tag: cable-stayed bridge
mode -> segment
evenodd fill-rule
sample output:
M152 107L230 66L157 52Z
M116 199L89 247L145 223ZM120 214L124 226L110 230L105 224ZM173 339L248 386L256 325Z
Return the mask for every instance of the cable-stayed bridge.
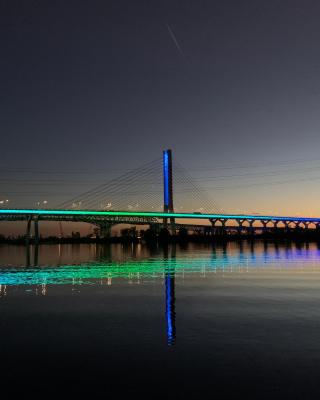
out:
M39 221L61 221L84 222L98 226L102 236L110 236L112 226L120 224L148 225L153 229L167 228L173 232L182 227L203 226L214 228L227 229L234 226L238 229L254 230L257 226L263 229L271 228L278 228L289 229L301 227L306 228L313 227L320 228L320 218L268 215L230 214L222 213L219 206L194 184L193 180L181 166L173 163L171 150L164 150L162 158L146 164L142 167L130 171L119 177L109 181L58 205L52 209L30 208L0 208L0 220L7 221L27 221L27 238L30 237L31 224L34 223L35 239L39 238Z

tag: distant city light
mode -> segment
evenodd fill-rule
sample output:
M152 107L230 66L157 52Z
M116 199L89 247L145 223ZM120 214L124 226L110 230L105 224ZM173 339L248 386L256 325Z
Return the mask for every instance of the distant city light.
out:
M9 199L5 199L7 200L0 200L0 205L3 205L9 203Z

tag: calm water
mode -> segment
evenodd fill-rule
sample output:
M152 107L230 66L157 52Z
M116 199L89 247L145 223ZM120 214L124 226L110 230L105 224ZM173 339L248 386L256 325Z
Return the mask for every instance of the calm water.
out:
M18 246L0 246L1 378L12 395L16 390L44 396L50 393L76 395L83 393L106 398L117 393L146 395L151 398L158 394L193 395L206 394L209 398L238 397L242 394L252 398L318 398L320 394L320 250L315 243L308 246L262 244L230 243L226 247L194 245L151 249L143 245L124 247L120 245L42 245L38 248Z

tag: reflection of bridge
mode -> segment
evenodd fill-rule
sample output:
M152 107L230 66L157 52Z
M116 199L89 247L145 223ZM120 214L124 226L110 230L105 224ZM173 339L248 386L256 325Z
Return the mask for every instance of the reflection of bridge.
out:
M266 242L258 244L240 241L232 243L231 247L224 244L207 247L208 253L200 252L197 257L188 257L188 253L181 254L175 244L150 249L150 253L142 258L136 254L136 249L142 245L128 246L124 248L131 256L120 262L112 255L113 244L90 245L98 250L93 261L75 265L69 264L61 256L61 251L55 265L48 266L44 258L39 263L37 250L39 246L26 246L27 251L30 247L35 259L33 263L27 262L26 268L14 266L2 268L0 276L0 292L12 286L33 286L45 289L47 285L82 285L87 282L91 284L95 281L99 284L109 285L113 279L127 279L132 283L139 283L145 279L149 281L155 277L160 278L164 277L163 287L164 291L163 300L165 316L167 339L169 345L174 344L176 333L175 321L176 317L175 301L179 294L175 292L175 279L184 278L188 274L201 273L203 277L208 273L215 273L220 272L225 278L229 274L242 274L251 270L255 271L266 268L283 273L284 260L286 267L300 273L304 268L311 272L320 267L318 263L320 247L316 244L306 244L286 242L282 244ZM80 247L74 246L75 251L80 252Z
M264 215L227 214L215 213L186 213L174 212L173 199L172 158L171 150L165 150L163 154L163 212L135 211L110 211L86 209L51 209L0 209L0 220L11 221L27 221L27 239L30 237L31 223L34 222L35 239L37 242L39 235L38 221L62 221L83 222L93 224L99 227L102 236L107 237L111 235L111 227L118 224L148 225L152 228L160 229L167 227L173 231L183 228L197 230L202 228L209 234L215 230L222 230L234 229L252 231L258 228L263 229L280 228L284 229L301 228L320 228L320 218ZM94 196L97 196L98 190L93 190ZM205 222L204 226L199 224L200 221ZM86 192L86 197L90 196L90 192ZM196 219L198 221L198 225L193 224ZM179 223L176 223L178 218Z

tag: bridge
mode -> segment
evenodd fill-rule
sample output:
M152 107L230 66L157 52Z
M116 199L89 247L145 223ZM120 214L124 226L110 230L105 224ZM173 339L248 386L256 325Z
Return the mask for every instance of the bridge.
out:
M111 235L111 227L118 224L147 225L151 227L166 228L172 231L185 227L186 229L199 228L204 227L208 233L208 228L227 230L231 227L240 231L244 229L248 230L278 228L286 229L301 228L307 229L311 227L318 229L320 228L320 218L268 215L227 214L221 213L177 212L174 211L173 197L174 193L172 173L172 150L165 150L163 153L162 163L163 171L163 211L122 211L110 210L57 208L53 209L0 209L0 221L27 221L26 239L30 238L31 224L34 223L35 240L37 241L39 237L39 229L38 225L39 221L62 221L83 222L95 225L99 227L102 236L107 237ZM96 195L97 190L91 192Z
M26 221L27 228L26 237L27 244L30 238L31 224L34 223L35 241L37 245L39 238L39 221L53 221L84 222L98 226L103 236L108 237L111 233L111 227L118 224L148 225L153 229L167 229L174 232L178 229L202 229L206 232L212 232L216 229L224 231L231 229L236 229L240 232L245 229L253 231L258 228L263 230L280 228L285 229L296 229L300 227L306 229L312 227L320 230L320 218L269 215L212 213L192 212L174 212L174 190L172 172L172 150L164 150L162 162L163 172L163 211L146 211L91 209L87 208L81 209L66 207L50 209L15 208L7 209L0 209L0 221ZM176 339L175 312L175 270L171 268L165 271L165 310L167 341L168 345L173 345ZM90 199L91 195L99 197L107 191L104 187L84 194L84 198ZM175 258L174 251L171 255L165 254L164 259ZM30 246L26 246L28 260L30 257ZM35 246L35 260L38 256L38 246ZM128 183L128 178L123 181Z

